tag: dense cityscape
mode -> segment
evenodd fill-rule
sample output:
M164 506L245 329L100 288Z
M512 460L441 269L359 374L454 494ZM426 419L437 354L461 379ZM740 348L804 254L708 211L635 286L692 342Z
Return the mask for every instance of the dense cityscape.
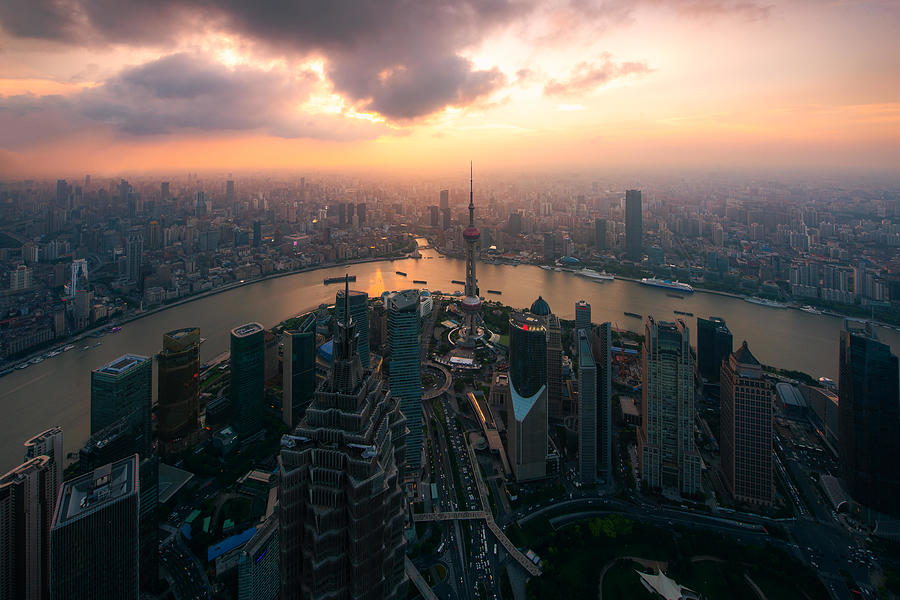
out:
M583 595L718 597L728 588L739 597L887 597L897 587L898 407L897 358L877 332L893 335L899 230L896 199L883 190L811 190L802 184L713 183L688 189L661 181L648 190L611 191L612 181L497 182L442 187L438 181L405 186L323 177L103 181L86 176L82 182L9 182L2 189L6 286L3 329L4 378L28 393L30 374L62 360L89 357L79 377L90 379L89 398L69 398L89 413L89 432L43 417L49 430L23 436L25 461L2 478L5 532L4 597L290 598L339 597L515 598ZM90 357L146 319L206 299L221 306L223 295L281 276L306 277L333 300L315 304L293 284L294 313L271 326L266 312L230 329L228 345L201 361L201 346L212 333L188 321L173 331L157 331L152 355L141 346L101 362ZM724 318L685 311L694 295L738 299L760 313L805 312L815 319L845 319L827 351L839 358L837 378L762 362ZM550 306L539 287L525 306L506 306L503 289L481 289L478 273L489 265L559 277L564 291L583 281L600 299L616 286L641 289L684 308L597 322L590 302L573 296L569 308ZM408 287L384 290L361 267L370 265ZM433 262L444 283L412 278Z
M457 0L453 2L240 0L1 0L0 5L0 600L900 600L900 128L900 3L895 0Z

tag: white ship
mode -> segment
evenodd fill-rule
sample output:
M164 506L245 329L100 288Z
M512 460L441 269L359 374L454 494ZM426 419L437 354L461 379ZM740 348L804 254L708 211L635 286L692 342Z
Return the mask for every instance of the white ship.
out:
M745 298L745 301L750 303L768 307L773 308L778 308L782 309L787 308L786 304L781 303L774 301L753 296Z
M584 268L579 271L575 271L575 274L580 275L587 278L602 281L610 281L614 280L615 276L614 274L609 274L604 271L600 272L587 268Z
M816 309L816 308L810 305L806 305L802 307L801 307L800 311L801 310L808 313L816 315L820 315L823 314L821 310Z
M675 290L687 293L693 293L694 289L689 284L683 283L677 281L665 280L654 278L642 278L640 282L643 285Z

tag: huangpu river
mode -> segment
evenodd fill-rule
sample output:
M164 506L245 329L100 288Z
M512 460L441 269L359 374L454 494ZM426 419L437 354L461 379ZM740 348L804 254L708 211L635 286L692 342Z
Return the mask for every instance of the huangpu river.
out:
M352 287L376 296L385 291L416 287L451 293L463 287L450 281L465 279L465 263L462 259L444 258L432 250L422 250L422 258L373 262L328 268L259 281L175 306L127 323L118 333L103 336L101 345L82 351L82 347L98 342L90 337L76 343L76 348L0 378L0 474L22 462L24 440L56 424L64 428L65 452L77 451L89 435L90 371L125 353L151 356L160 350L164 332L195 325L206 339L200 350L204 362L228 350L230 329L255 320L268 327L325 303L333 303L339 285L324 285L323 279L349 273L357 278ZM486 300L495 300L517 308L526 308L541 294L556 314L565 319L574 319L574 302L583 298L591 304L593 323L611 321L616 327L642 332L642 320L624 315L626 311L667 321L679 316L673 310L694 313L694 317L682 316L694 336L697 317L717 316L725 319L734 336L735 348L746 339L754 355L765 364L837 379L840 318L755 305L738 298L699 292L679 298L668 297L666 289L648 287L629 281L598 282L567 272L558 272L528 265L515 266L478 262L477 271L480 289ZM880 339L891 345L894 353L900 352L900 333L883 327L876 328ZM501 295L487 294L487 289L502 291ZM412 280L425 280L428 284L414 284Z

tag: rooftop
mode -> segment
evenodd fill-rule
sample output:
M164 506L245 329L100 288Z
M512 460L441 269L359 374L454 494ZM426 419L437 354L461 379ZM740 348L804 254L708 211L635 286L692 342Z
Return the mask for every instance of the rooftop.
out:
M261 324L254 322L235 327L230 333L235 337L241 338L249 336L263 330L263 326Z
M138 355L126 354L95 370L95 372L113 375L120 375L141 364L149 360L148 357Z
M750 351L747 343L745 340L742 345L733 353L738 363L746 365L753 365L755 366L760 364Z
M514 313L510 319L510 324L524 331L537 330L544 330L545 328L543 322L533 315L525 313Z
M390 311L391 309L401 311L410 309L417 306L419 301L419 292L414 289L410 289L397 292L393 292L388 296L386 306Z
M92 472L65 483L61 488L53 521L53 528L63 526L72 521L97 511L114 502L138 492L138 458L136 454L132 456L98 468Z

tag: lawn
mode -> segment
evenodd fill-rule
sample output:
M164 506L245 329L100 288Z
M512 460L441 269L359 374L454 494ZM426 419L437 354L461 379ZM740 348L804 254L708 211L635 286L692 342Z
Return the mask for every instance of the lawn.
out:
M603 599L655 600L655 596L646 590L640 580L639 576L634 569L640 566L631 561L623 560L613 565L606 573L603 580Z

